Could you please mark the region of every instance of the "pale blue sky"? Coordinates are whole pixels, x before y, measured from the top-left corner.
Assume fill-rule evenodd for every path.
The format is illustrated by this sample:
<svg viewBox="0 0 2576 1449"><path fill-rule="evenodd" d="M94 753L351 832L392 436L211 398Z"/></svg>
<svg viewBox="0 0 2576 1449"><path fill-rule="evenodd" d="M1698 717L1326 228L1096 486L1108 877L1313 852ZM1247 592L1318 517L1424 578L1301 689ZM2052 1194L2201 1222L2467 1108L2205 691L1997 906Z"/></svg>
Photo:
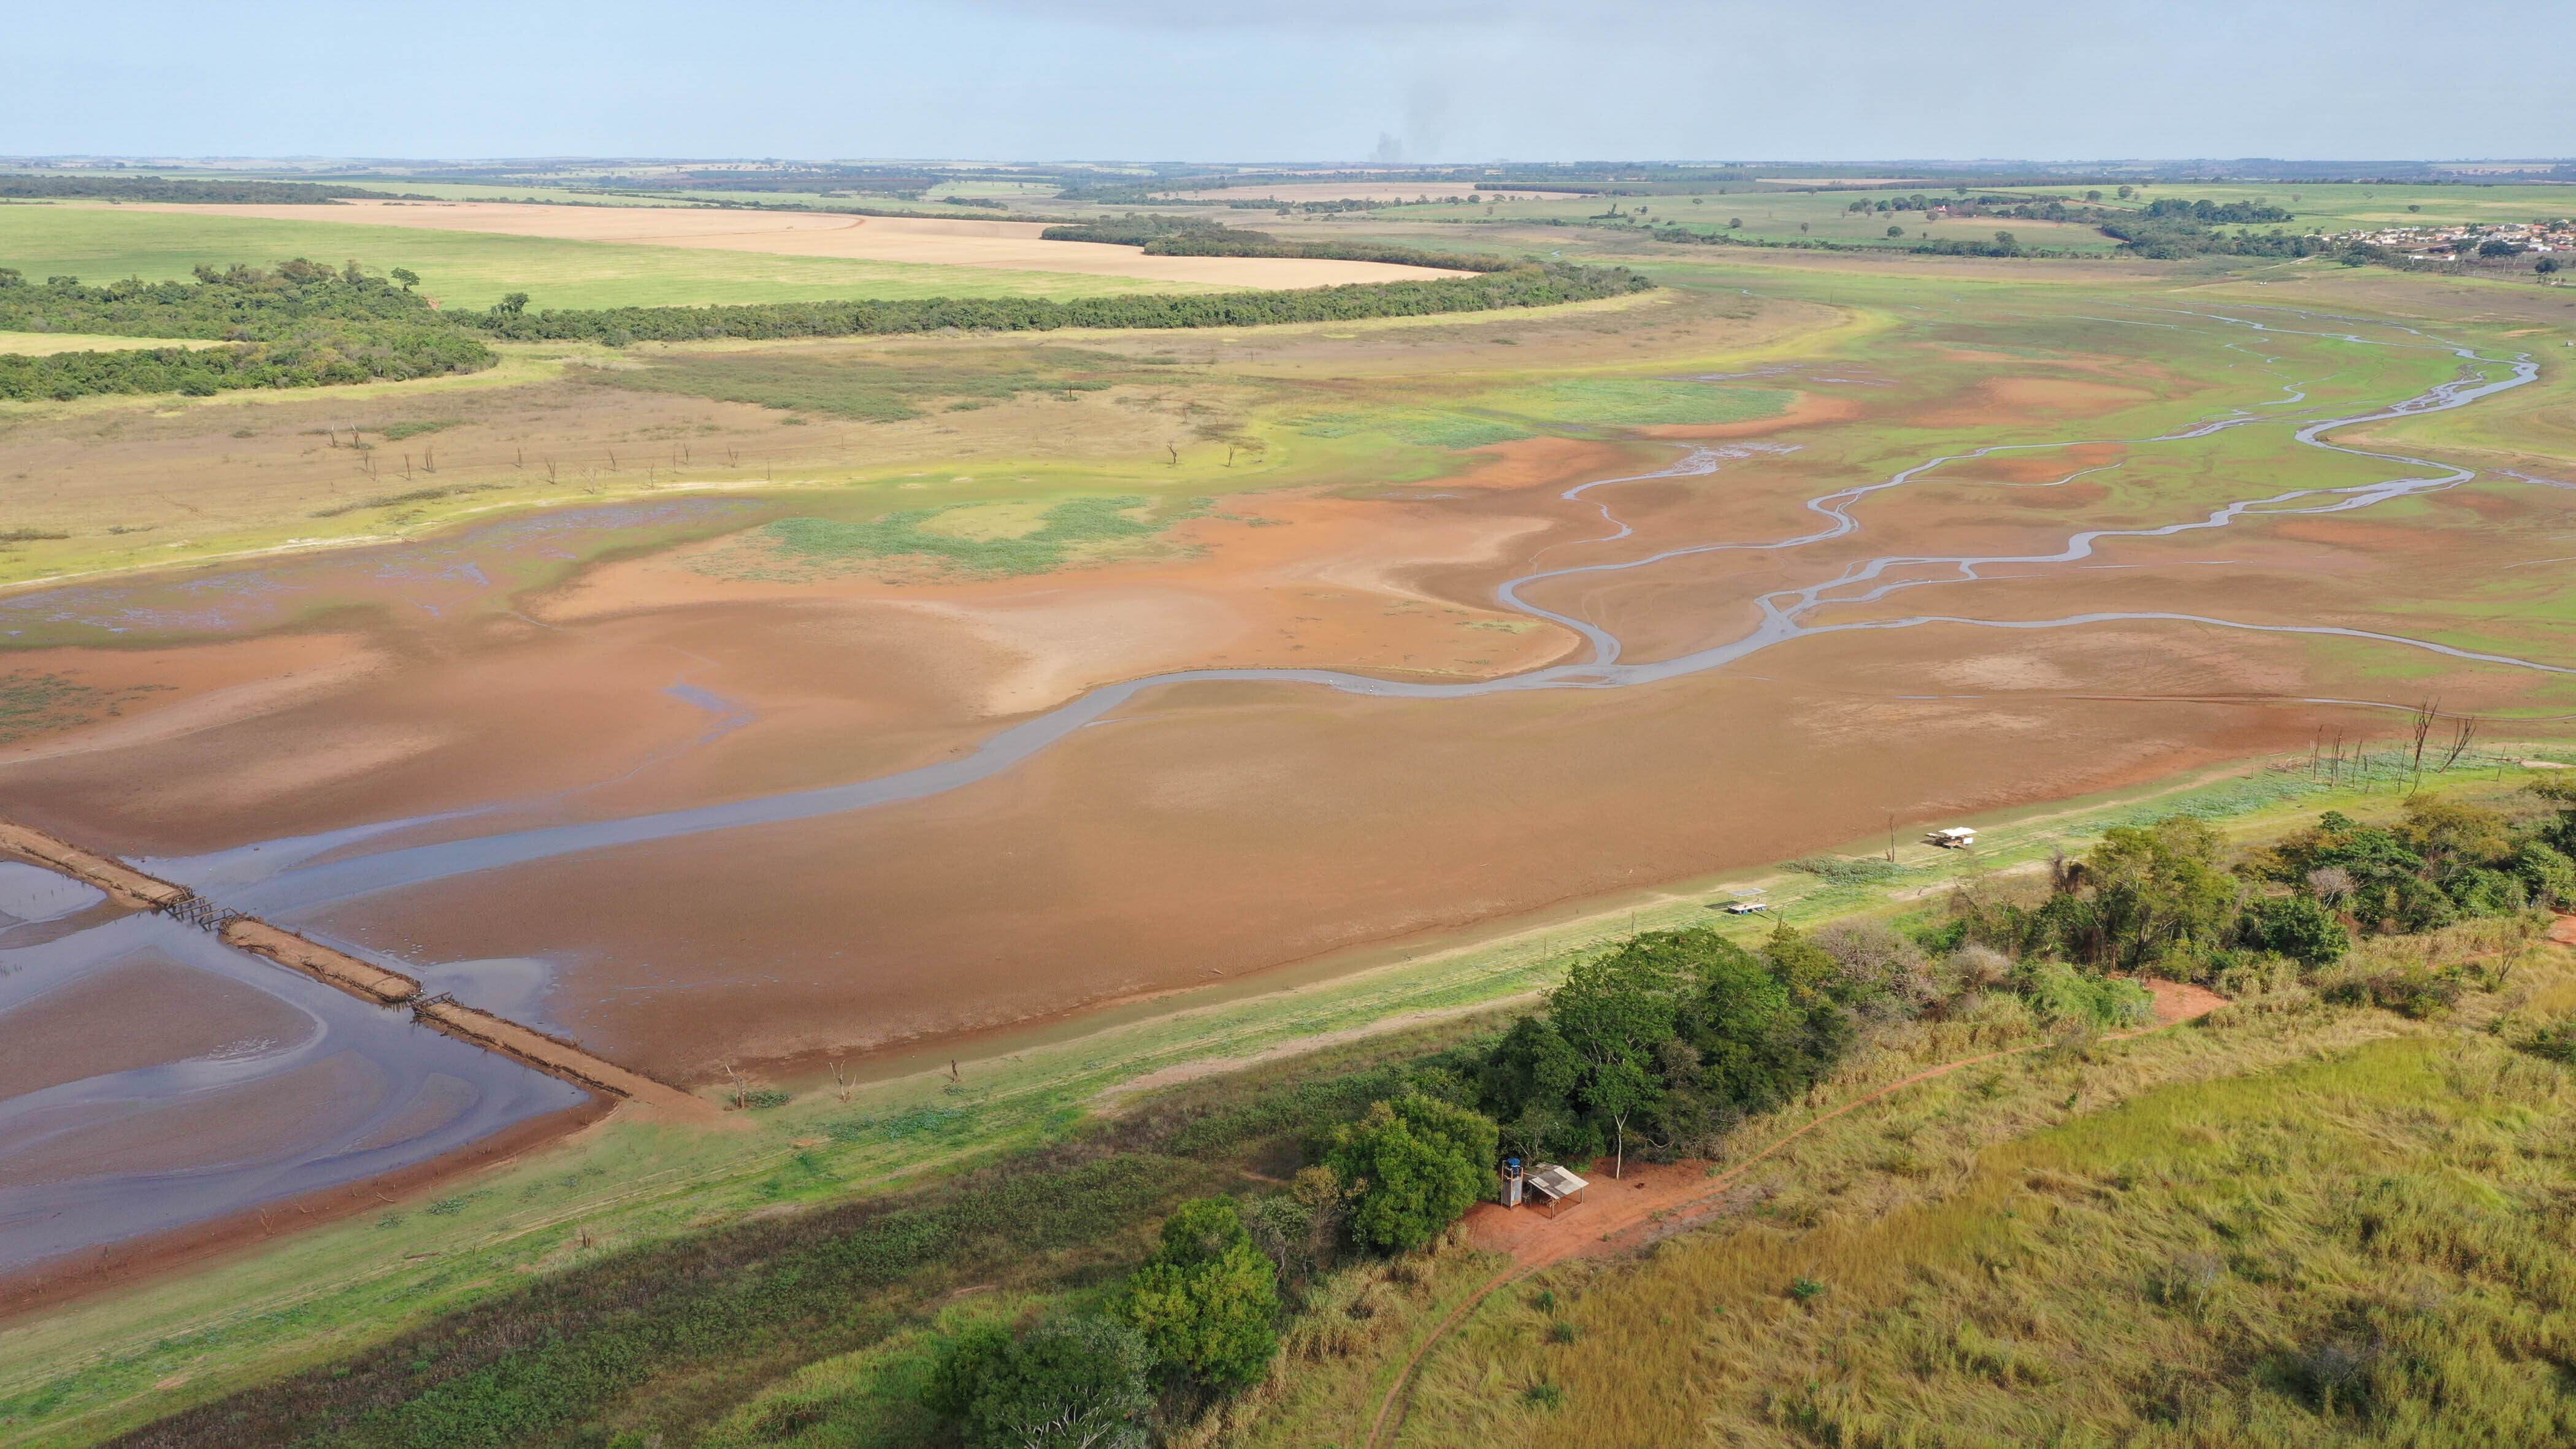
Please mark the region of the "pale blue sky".
<svg viewBox="0 0 2576 1449"><path fill-rule="evenodd" d="M2561 0L2364 0L1895 3L1891 0L1767 0L1767 4L1414 0L957 0L944 4L532 0L421 5L276 0L250 5L18 2L1 9L0 154L314 155L400 157L603 155L1339 161L1366 158L1386 133L1421 160L2244 157L2431 158L2576 154L2576 28Z"/></svg>

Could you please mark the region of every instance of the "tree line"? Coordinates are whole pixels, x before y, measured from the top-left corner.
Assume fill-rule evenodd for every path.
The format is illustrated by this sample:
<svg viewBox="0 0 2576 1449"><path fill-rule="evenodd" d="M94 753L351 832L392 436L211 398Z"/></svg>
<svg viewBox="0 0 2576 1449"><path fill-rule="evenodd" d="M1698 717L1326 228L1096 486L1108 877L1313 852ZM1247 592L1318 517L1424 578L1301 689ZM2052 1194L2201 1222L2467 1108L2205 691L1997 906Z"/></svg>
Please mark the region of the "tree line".
<svg viewBox="0 0 2576 1449"><path fill-rule="evenodd" d="M169 178L149 176L49 175L18 173L0 175L0 198L41 200L62 199L98 199L143 202L293 204L325 204L344 199L425 199L429 198L330 183L291 182L242 178Z"/></svg>
<svg viewBox="0 0 2576 1449"><path fill-rule="evenodd" d="M1489 256L1458 256L1388 243L1284 240L1266 232L1231 227L1201 218L1131 213L1119 219L1047 227L1041 234L1045 240L1096 242L1139 246L1149 255L1266 257L1365 261L1482 272L1501 272L1520 265L1508 259Z"/></svg>
<svg viewBox="0 0 2576 1449"><path fill-rule="evenodd" d="M238 388L309 387L480 370L498 360L484 339L593 341L609 345L716 338L775 339L970 330L1157 329L1352 320L1546 306L1621 295L1653 286L1626 268L1523 263L1478 275L1279 291L1100 297L1061 302L1030 298L939 298L530 312L527 293L511 293L489 311L436 310L417 292L419 276L401 267L380 278L352 261L341 269L299 258L272 267L197 268L193 282L125 280L94 288L64 274L34 284L14 269L0 268L0 330L198 339L227 343L217 348L158 348L0 357L0 400L66 399L101 393L209 393Z"/></svg>
<svg viewBox="0 0 2576 1449"><path fill-rule="evenodd" d="M1654 284L1626 268L1532 263L1485 275L1288 290L1179 295L1147 294L1082 298L1065 301L1021 297L908 299L528 312L521 306L454 315L463 323L509 340L582 340L621 346L636 342L722 338L765 339L918 333L944 330L1041 331L1067 328L1162 329L1352 320L1545 306L1616 296L1649 289Z"/></svg>

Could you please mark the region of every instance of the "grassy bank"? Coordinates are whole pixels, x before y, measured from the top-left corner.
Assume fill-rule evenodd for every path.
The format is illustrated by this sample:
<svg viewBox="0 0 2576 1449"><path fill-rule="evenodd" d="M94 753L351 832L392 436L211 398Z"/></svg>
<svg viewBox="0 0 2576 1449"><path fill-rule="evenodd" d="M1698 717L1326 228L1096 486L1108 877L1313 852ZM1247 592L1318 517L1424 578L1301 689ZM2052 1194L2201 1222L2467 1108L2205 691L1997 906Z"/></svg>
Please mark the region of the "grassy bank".
<svg viewBox="0 0 2576 1449"><path fill-rule="evenodd" d="M2564 1440L2572 1422L2555 1360L2568 1329L2566 1220L2557 1189L2570 1151L2568 1071L2519 1049L2534 1015L2576 999L2566 952L2522 965L2502 991L2440 1027L2326 1005L2296 990L2244 1001L2185 1033L2042 1055L1924 1087L1805 1144L1714 1228L1675 1239L1644 1261L1568 1266L1498 1298L1437 1359L1396 1444L1448 1446L1540 1431L1577 1445L1723 1441L1860 1446L1996 1443L2227 1445L2544 1443ZM1244 1444L1329 1442L1333 1418L1288 1415Z"/></svg>

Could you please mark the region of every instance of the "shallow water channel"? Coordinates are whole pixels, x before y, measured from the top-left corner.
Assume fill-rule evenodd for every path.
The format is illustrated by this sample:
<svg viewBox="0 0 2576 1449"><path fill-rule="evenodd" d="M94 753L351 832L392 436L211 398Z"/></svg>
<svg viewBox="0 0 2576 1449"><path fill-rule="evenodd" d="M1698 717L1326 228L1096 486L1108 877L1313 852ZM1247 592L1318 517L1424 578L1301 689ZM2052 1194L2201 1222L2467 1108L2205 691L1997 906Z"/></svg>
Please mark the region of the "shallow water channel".
<svg viewBox="0 0 2576 1449"><path fill-rule="evenodd" d="M402 1169L466 1146L508 1126L587 1101L586 1094L561 1081L411 1022L406 1011L367 1004L163 915L127 913L96 922L76 904L58 932L30 920L0 933L0 1273ZM16 878L1 910L26 901L36 883ZM90 888L53 876L67 886L39 897L58 903Z"/></svg>

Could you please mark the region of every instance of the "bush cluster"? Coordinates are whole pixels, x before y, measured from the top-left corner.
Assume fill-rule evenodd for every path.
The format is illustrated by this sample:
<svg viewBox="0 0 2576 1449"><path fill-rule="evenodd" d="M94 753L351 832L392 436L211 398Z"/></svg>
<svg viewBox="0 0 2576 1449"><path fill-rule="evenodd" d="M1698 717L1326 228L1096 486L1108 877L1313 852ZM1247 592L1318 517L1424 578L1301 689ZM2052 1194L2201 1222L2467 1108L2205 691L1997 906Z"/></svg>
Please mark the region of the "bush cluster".
<svg viewBox="0 0 2576 1449"><path fill-rule="evenodd" d="M36 286L12 269L0 268L0 330L202 339L229 344L206 348L155 348L0 357L0 400L65 399L104 393L179 393L197 396L243 388L301 388L476 371L494 364L497 356L478 337L436 312L411 287L366 274L354 260L339 270L298 257L269 269L199 267L192 282L148 283L132 278L99 287L83 286L75 276L55 276Z"/></svg>

